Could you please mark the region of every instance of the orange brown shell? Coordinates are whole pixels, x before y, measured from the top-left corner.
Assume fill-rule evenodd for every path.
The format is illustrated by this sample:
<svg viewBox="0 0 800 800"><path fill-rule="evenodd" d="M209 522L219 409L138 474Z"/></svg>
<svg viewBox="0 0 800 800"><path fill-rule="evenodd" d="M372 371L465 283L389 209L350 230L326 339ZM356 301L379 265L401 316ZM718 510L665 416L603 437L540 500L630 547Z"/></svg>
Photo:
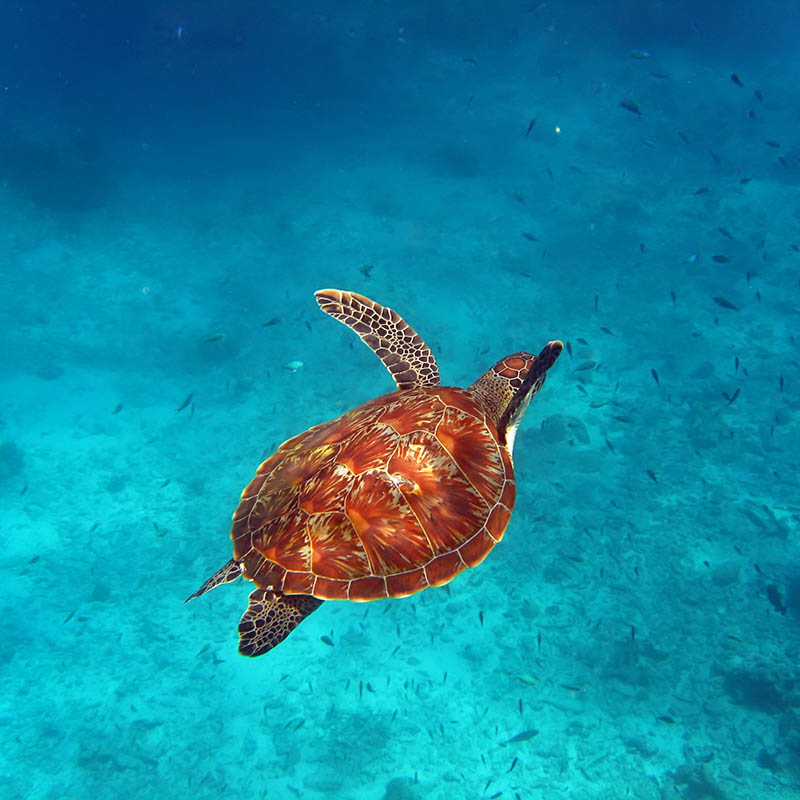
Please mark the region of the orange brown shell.
<svg viewBox="0 0 800 800"><path fill-rule="evenodd" d="M234 559L241 564L243 574L260 588L321 598L363 601L404 596L448 582L462 570L479 564L505 532L516 496L513 469L508 449L499 442L496 428L470 393L463 389L437 386L394 392L371 401L331 421L312 428L284 443L258 470L256 476L245 489L233 520Z"/></svg>

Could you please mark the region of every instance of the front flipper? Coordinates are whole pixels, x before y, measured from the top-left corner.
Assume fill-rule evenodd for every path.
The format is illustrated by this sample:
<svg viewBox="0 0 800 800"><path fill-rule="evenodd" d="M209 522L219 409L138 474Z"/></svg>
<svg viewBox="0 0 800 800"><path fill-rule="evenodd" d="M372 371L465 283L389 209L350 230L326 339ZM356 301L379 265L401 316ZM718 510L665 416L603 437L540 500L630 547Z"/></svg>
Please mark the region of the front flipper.
<svg viewBox="0 0 800 800"><path fill-rule="evenodd" d="M236 561L231 559L208 579L204 582L200 588L184 601L185 603L204 594L219 585L230 582L239 578L242 574L241 565Z"/></svg>
<svg viewBox="0 0 800 800"><path fill-rule="evenodd" d="M355 293L333 289L316 291L315 296L322 311L353 329L366 345L376 353L392 375L399 390L421 387L431 387L440 385L439 370L433 353L417 333L393 310L382 306L366 297Z"/></svg>
<svg viewBox="0 0 800 800"><path fill-rule="evenodd" d="M300 595L285 595L262 589L257 589L250 594L248 607L239 624L239 653L252 657L262 655L284 640L303 619L319 607L323 601L312 596Z"/></svg>

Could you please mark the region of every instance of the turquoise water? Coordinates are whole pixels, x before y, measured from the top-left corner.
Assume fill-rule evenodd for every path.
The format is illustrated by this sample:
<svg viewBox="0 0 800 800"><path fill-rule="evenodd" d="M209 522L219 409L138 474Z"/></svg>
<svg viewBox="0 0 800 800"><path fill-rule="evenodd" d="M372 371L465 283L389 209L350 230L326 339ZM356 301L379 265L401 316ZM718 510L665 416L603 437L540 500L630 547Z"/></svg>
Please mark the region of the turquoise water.
<svg viewBox="0 0 800 800"><path fill-rule="evenodd" d="M0 795L4 798L339 798L357 800L513 798L800 798L800 572L798 470L800 233L797 40L800 11L795 3L404 3L141 3L116 11L101 3L9 5L0 34L0 245L3 269L0 453L2 511ZM256 660L238 656L236 627L249 591L241 581L184 605L183 600L230 557L229 520L257 465L288 437L393 388L387 372L351 332L319 313L312 292L327 286L358 291L399 311L433 347L445 384L467 386L501 356L558 338L570 343L527 413L515 445L517 505L505 538L480 567L412 598L364 604L327 602L276 649Z"/></svg>

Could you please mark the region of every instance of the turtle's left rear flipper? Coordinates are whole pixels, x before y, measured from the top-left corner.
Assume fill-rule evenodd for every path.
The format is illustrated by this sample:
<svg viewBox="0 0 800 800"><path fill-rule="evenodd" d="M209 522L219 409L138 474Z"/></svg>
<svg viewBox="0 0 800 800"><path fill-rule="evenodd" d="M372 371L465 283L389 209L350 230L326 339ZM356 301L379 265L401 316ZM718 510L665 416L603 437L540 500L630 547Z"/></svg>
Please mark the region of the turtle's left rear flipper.
<svg viewBox="0 0 800 800"><path fill-rule="evenodd" d="M193 599L202 595L219 585L230 582L239 578L242 574L241 565L236 561L231 559L209 578L203 584L200 588L187 598L184 602L188 602Z"/></svg>
<svg viewBox="0 0 800 800"><path fill-rule="evenodd" d="M244 655L253 657L261 655L283 641L302 620L319 607L323 601L312 596L300 595L282 595L269 590L257 589L250 594L248 607L239 624L239 652Z"/></svg>

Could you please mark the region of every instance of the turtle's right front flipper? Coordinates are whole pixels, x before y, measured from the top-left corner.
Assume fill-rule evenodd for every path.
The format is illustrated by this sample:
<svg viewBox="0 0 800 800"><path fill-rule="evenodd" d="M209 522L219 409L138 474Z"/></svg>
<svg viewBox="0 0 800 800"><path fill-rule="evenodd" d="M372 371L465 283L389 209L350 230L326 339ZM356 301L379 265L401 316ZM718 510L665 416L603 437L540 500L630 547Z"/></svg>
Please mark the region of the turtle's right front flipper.
<svg viewBox="0 0 800 800"><path fill-rule="evenodd" d="M257 589L250 594L248 607L239 624L239 652L244 655L254 657L265 653L284 640L303 619L319 607L323 601L309 595L286 595L263 589Z"/></svg>

